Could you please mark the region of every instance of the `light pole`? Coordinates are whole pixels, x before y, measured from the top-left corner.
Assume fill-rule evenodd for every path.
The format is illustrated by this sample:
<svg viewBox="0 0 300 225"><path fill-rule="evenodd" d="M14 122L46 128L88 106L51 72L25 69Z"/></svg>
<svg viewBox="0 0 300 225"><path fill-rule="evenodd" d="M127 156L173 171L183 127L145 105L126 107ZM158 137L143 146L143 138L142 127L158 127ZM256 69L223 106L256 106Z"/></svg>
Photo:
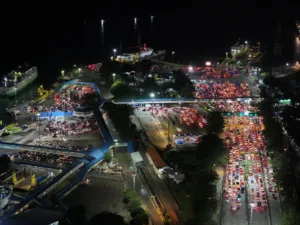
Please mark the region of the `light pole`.
<svg viewBox="0 0 300 225"><path fill-rule="evenodd" d="M113 77L114 83L115 81L116 74L114 73L112 75Z"/></svg>
<svg viewBox="0 0 300 225"><path fill-rule="evenodd" d="M252 223L253 209L255 206L255 204L254 203L250 203L251 210L250 223L251 224Z"/></svg>
<svg viewBox="0 0 300 225"><path fill-rule="evenodd" d="M82 68L78 68L78 75L80 75L81 69Z"/></svg>
<svg viewBox="0 0 300 225"><path fill-rule="evenodd" d="M116 54L117 50L115 49L113 49L114 57L115 58L116 58Z"/></svg>
<svg viewBox="0 0 300 225"><path fill-rule="evenodd" d="M135 190L135 182L136 172L133 172L132 176L133 178L133 190Z"/></svg>
<svg viewBox="0 0 300 225"><path fill-rule="evenodd" d="M153 105L154 106L153 102L154 104L153 100L155 96L155 94L154 93L150 93L150 97L152 98L152 116L153 114L153 107L154 109Z"/></svg>
<svg viewBox="0 0 300 225"><path fill-rule="evenodd" d="M62 77L64 77L64 73L65 73L63 69L61 72Z"/></svg>
<svg viewBox="0 0 300 225"><path fill-rule="evenodd" d="M175 51L172 51L172 63L174 63L174 57Z"/></svg>
<svg viewBox="0 0 300 225"><path fill-rule="evenodd" d="M39 138L39 142L41 145L40 132L40 128L39 124L40 120L40 113L36 114L38 117L38 128Z"/></svg>
<svg viewBox="0 0 300 225"><path fill-rule="evenodd" d="M193 71L193 67L191 66L189 66L189 74L191 78L191 72Z"/></svg>

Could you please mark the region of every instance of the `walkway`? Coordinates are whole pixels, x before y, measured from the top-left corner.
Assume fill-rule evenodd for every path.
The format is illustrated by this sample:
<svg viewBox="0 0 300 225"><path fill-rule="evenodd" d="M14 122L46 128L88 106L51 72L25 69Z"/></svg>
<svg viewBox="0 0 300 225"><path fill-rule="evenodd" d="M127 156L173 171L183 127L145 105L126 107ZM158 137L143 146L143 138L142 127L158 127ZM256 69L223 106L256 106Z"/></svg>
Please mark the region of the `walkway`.
<svg viewBox="0 0 300 225"><path fill-rule="evenodd" d="M208 99L186 98L165 98L145 99L137 99L131 100L127 99L123 100L114 100L113 103L118 104L138 105L139 104L157 104L170 103L174 104L175 103L179 104L184 103L192 103L211 102L221 101L232 100L242 101L241 102L248 100L255 101L259 101L262 99L259 97L249 97L247 98L240 98L226 99L222 98Z"/></svg>

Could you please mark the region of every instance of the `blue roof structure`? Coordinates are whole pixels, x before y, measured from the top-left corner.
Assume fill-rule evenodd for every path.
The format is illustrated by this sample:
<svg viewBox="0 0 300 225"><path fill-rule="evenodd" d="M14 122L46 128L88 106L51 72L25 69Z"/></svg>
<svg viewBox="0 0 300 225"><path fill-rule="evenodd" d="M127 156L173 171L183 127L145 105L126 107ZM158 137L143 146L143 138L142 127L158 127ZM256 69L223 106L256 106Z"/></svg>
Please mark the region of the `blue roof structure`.
<svg viewBox="0 0 300 225"><path fill-rule="evenodd" d="M69 86L74 85L88 85L93 87L93 88L100 98L102 98L101 92L100 91L98 87L95 83L89 82L82 82L76 80L76 79L72 79L74 80L71 80L62 84L57 87L56 92L57 93L61 91L61 89L63 89Z"/></svg>

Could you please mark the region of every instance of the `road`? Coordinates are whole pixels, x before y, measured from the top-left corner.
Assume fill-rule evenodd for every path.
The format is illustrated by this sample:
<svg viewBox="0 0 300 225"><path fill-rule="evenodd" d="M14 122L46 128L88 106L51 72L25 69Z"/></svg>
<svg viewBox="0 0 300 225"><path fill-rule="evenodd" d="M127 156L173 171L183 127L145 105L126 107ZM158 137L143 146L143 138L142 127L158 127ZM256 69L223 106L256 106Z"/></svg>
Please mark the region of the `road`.
<svg viewBox="0 0 300 225"><path fill-rule="evenodd" d="M147 190L141 186L146 186L142 179L141 179L139 175L135 177L135 189L140 195L143 208L145 208L148 212L150 216L152 221L154 225L159 225L163 224L163 222L160 216L157 211L156 207L152 201L151 197ZM127 152L128 151L122 151L124 152L117 151L115 156L123 171L123 176L126 180L127 184L130 188L133 188L133 179L132 175L134 171L134 167L130 158ZM122 147L120 148L124 148L126 147Z"/></svg>
<svg viewBox="0 0 300 225"><path fill-rule="evenodd" d="M144 128L142 129L146 132L149 139L151 143L162 149L166 147L168 145L167 132L164 132L164 130L158 119L153 117L151 114L151 112L145 111L135 111L135 115L138 117L142 127Z"/></svg>
<svg viewBox="0 0 300 225"><path fill-rule="evenodd" d="M169 191L162 180L160 179L155 171L150 164L144 166L144 167L147 177L152 187L156 193L165 210L166 210L167 215L170 216L172 225L173 224L179 224L179 220L178 216L176 212L178 208L171 195Z"/></svg>
<svg viewBox="0 0 300 225"><path fill-rule="evenodd" d="M153 166L149 161L146 155L146 150L150 155L154 155L157 157L161 157L157 154L151 154L151 150L153 151L154 147L147 143L146 143L146 149L141 149L140 153L143 158L145 166L145 170L150 183L151 183L152 187L158 196L163 205L171 219L174 224L179 224L179 219L177 213L178 207L173 198L171 194L165 185L163 179L162 181L153 167ZM138 127L143 129L147 134L149 138L151 143L160 144L157 146L165 147L168 143L166 135L165 136L161 128L156 127L161 125L156 125L150 112L136 111L136 116L140 117L138 122L134 117L133 121L135 121ZM154 164L165 165L162 160L154 160ZM155 126L151 126L154 122Z"/></svg>

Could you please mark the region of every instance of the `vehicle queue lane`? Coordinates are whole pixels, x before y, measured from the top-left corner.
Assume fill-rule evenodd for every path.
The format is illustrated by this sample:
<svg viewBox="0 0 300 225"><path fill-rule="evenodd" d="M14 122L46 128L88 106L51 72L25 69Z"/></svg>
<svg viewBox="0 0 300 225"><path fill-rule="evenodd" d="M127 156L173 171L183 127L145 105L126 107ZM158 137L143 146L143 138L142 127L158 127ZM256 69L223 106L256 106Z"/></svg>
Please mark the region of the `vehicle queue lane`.
<svg viewBox="0 0 300 225"><path fill-rule="evenodd" d="M226 180L224 188L224 193L225 201L229 203L229 206L225 205L224 207L229 207L233 217L241 213L237 211L242 210L248 219L246 220L251 220L252 224L269 224L269 219L268 208L263 177L262 165L260 157L260 152L265 152L265 146L261 131L264 129L261 117L239 116L230 116L225 118L225 127L222 136L225 140L225 144L229 151L229 161ZM245 220L241 217L242 220L238 221L238 224L244 224ZM227 218L226 224L234 218ZM253 205L252 216L251 215L251 209L250 205Z"/></svg>

